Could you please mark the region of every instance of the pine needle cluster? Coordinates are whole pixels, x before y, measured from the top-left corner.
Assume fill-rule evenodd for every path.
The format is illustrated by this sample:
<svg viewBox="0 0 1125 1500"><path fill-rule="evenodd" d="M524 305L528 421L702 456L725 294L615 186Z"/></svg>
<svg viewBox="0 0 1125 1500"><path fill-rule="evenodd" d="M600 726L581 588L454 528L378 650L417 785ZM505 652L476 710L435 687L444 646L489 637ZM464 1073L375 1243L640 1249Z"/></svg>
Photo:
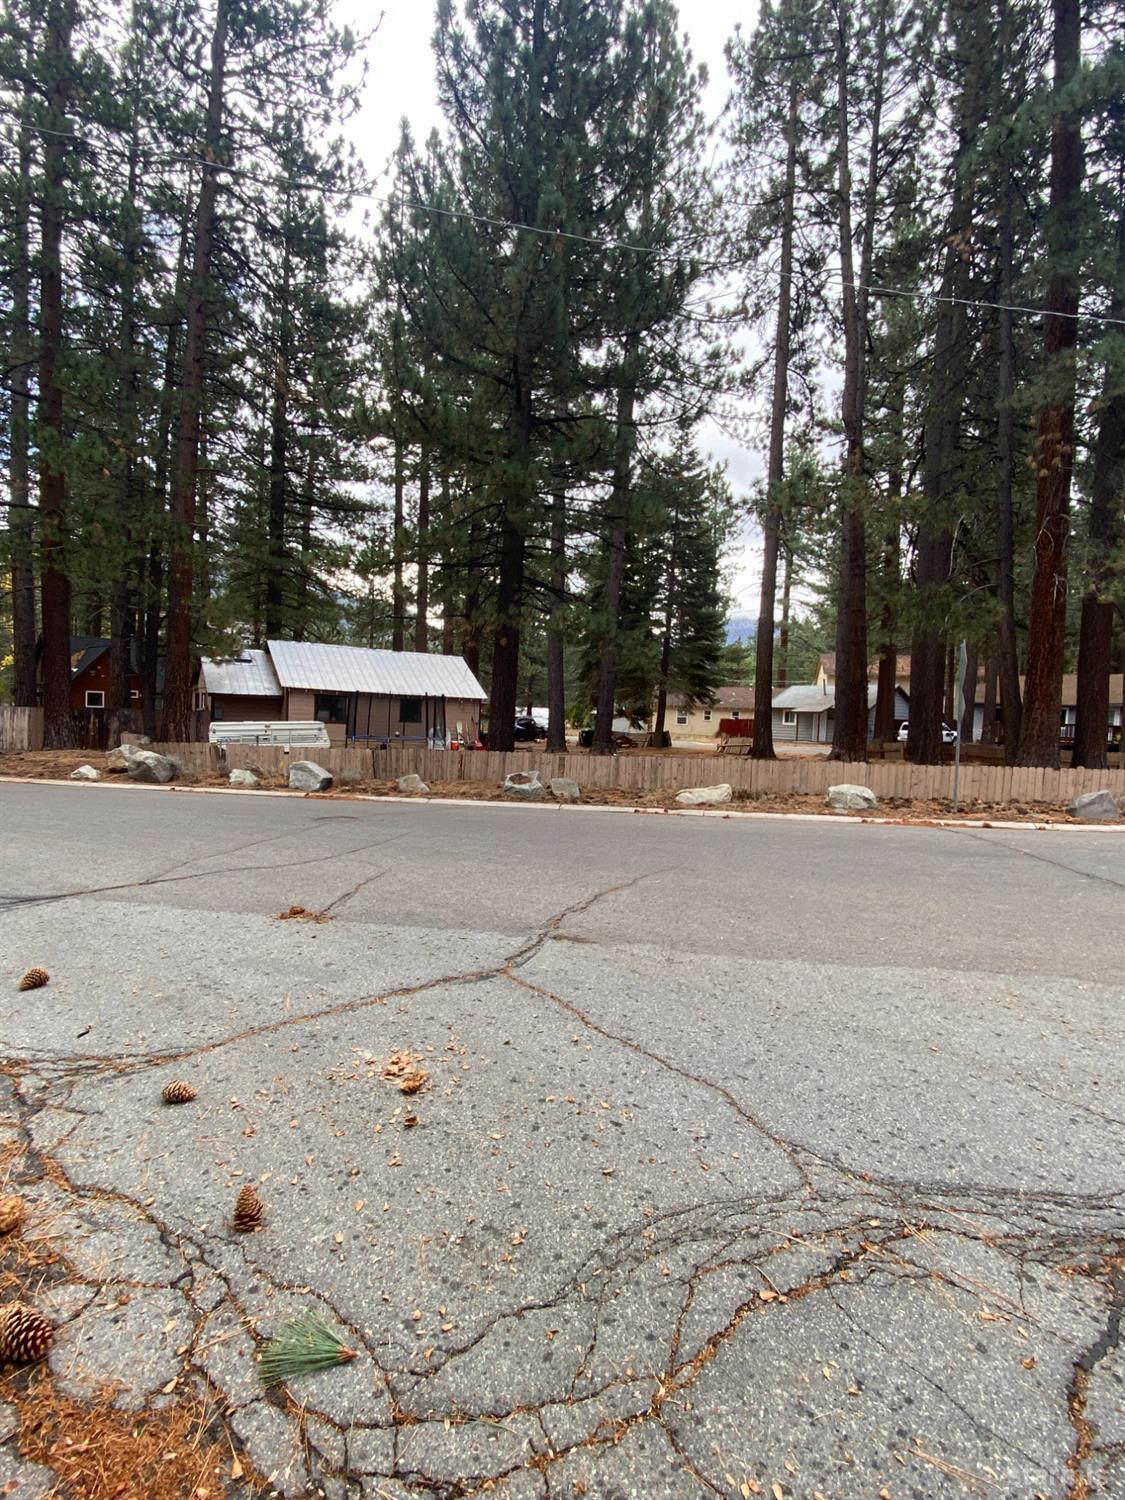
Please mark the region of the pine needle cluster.
<svg viewBox="0 0 1125 1500"><path fill-rule="evenodd" d="M306 1309L287 1322L262 1350L259 1361L261 1379L265 1385L281 1383L300 1375L309 1374L350 1361L357 1357L357 1351L345 1345L337 1333L316 1309Z"/></svg>

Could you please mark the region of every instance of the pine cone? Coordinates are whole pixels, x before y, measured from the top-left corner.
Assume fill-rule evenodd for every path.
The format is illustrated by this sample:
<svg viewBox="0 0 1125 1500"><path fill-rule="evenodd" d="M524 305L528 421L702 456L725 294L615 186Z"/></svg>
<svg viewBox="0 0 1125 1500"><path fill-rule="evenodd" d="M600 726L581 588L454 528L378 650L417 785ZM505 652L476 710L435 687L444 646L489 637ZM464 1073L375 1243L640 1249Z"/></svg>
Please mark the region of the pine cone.
<svg viewBox="0 0 1125 1500"><path fill-rule="evenodd" d="M20 991L26 991L47 985L50 977L47 971L40 967L33 967L26 972L21 979L18 987Z"/></svg>
<svg viewBox="0 0 1125 1500"><path fill-rule="evenodd" d="M0 1362L29 1363L39 1360L46 1354L53 1336L53 1327L43 1314L23 1304L11 1303L0 1309Z"/></svg>
<svg viewBox="0 0 1125 1500"><path fill-rule="evenodd" d="M162 1099L165 1104L172 1105L182 1104L190 1102L197 1097L197 1090L184 1080L174 1080L165 1085L162 1091Z"/></svg>
<svg viewBox="0 0 1125 1500"><path fill-rule="evenodd" d="M241 1232L251 1232L260 1226L264 1217L265 1205L252 1186L246 1183L241 1189L237 1198L232 1222L235 1229Z"/></svg>
<svg viewBox="0 0 1125 1500"><path fill-rule="evenodd" d="M23 1220L25 1213L25 1206L23 1200L17 1195L9 1195L0 1198L0 1235L8 1234L17 1228Z"/></svg>

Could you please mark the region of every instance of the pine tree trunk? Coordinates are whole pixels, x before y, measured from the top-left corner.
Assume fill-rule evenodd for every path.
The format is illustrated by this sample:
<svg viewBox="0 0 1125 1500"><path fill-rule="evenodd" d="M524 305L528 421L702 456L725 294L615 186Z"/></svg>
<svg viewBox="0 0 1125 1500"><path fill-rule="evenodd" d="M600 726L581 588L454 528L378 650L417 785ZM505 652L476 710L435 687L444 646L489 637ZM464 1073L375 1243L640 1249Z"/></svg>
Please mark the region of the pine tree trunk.
<svg viewBox="0 0 1125 1500"><path fill-rule="evenodd" d="M1010 162L1005 165L999 244L1001 265L998 322L999 355L998 368L997 497L998 603L999 669L1004 707L1004 739L1006 763L1015 764L1019 751L1022 711L1015 601L1014 481L1015 465L1015 344L1011 306L1013 286L1013 206L1016 188Z"/></svg>
<svg viewBox="0 0 1125 1500"><path fill-rule="evenodd" d="M880 622L880 645L874 735L875 741L888 742L895 738L897 670L897 601L901 584L901 529L896 519L885 534L882 555L882 606ZM900 385L893 399L892 420L893 457L887 475L887 504L893 515L897 515L903 488L902 458L904 446L904 421L905 389Z"/></svg>
<svg viewBox="0 0 1125 1500"><path fill-rule="evenodd" d="M282 638L285 634L285 578L287 567L287 464L291 308L290 303L291 266L289 238L290 209L287 195L283 221L282 267L278 316L278 345L274 369L274 385L270 424L270 455L265 627L266 638Z"/></svg>
<svg viewBox="0 0 1125 1500"><path fill-rule="evenodd" d="M849 47L846 0L839 0L837 50L837 138L839 218L839 249L841 261L844 344L844 382L841 408L845 439L844 475L841 487L841 547L837 621L834 731L831 756L834 760L866 761L868 739L865 491L863 440L864 328L857 292L853 250L848 102ZM869 169L869 218L873 229L873 194L877 182L874 160ZM872 127L872 155L877 153L879 127L877 114ZM865 222L865 252L871 249ZM881 87L876 98L876 111L881 105ZM866 288L868 275L859 278ZM884 22L885 7L881 7L880 18Z"/></svg>
<svg viewBox="0 0 1125 1500"><path fill-rule="evenodd" d="M456 598L455 575L450 540L453 523L450 478L448 469L443 469L441 479L441 512L442 546L439 574L442 621L442 654L455 655L455 628Z"/></svg>
<svg viewBox="0 0 1125 1500"><path fill-rule="evenodd" d="M985 662L982 720L980 743L990 745L995 744L996 732L996 713L998 678L997 657L990 653Z"/></svg>
<svg viewBox="0 0 1125 1500"><path fill-rule="evenodd" d="M43 195L41 213L39 391L38 425L43 699L45 749L68 748L76 743L70 708L70 637L71 587L66 556L66 476L62 465L65 444L63 395L58 368L63 342L62 250L64 186L64 135L46 134L43 147ZM54 0L48 10L46 27L47 105L53 129L64 132L74 64L70 46L76 10L75 0Z"/></svg>
<svg viewBox="0 0 1125 1500"><path fill-rule="evenodd" d="M632 490L632 463L634 440L635 388L628 374L618 393L616 429L616 449L610 502L611 520L607 571L601 606L603 623L596 696L595 720L591 754L606 755L613 754L613 723L616 705L617 655L626 542L629 532ZM635 336L630 335L626 343L624 369L629 372L635 353Z"/></svg>
<svg viewBox="0 0 1125 1500"><path fill-rule="evenodd" d="M900 581L900 534L897 525L885 536L882 562L883 584L883 603L880 622L881 646L878 671L874 737L879 743L894 740L897 675L896 613L894 600Z"/></svg>
<svg viewBox="0 0 1125 1500"><path fill-rule="evenodd" d="M168 623L164 699L164 737L172 742L190 739L193 727L192 696L192 661L194 630L194 554L197 487L207 332L207 311L219 183L216 164L220 159L226 63L229 0L218 0L211 46L209 88L201 183L197 208L191 281L185 319L185 342L170 502L172 534L169 573Z"/></svg>
<svg viewBox="0 0 1125 1500"><path fill-rule="evenodd" d="M13 702L20 707L34 707L38 700L36 673L36 625L33 524L34 516L30 501L30 393L33 350L30 323L30 224L32 147L29 132L21 126L17 145L18 163L12 235L11 300L11 350L9 460L9 519L11 540L12 631L13 653Z"/></svg>
<svg viewBox="0 0 1125 1500"><path fill-rule="evenodd" d="M566 602L566 494L559 488L553 495L551 514L550 552L550 588L551 600L547 632L548 714L547 751L560 754L566 750L565 658Z"/></svg>
<svg viewBox="0 0 1125 1500"><path fill-rule="evenodd" d="M429 574L429 561L428 557L429 535L430 472L428 451L423 444L419 460L419 484L416 562L417 575L416 592L416 611L414 649L418 652L426 652L428 648Z"/></svg>
<svg viewBox="0 0 1125 1500"><path fill-rule="evenodd" d="M1046 237L1052 272L1047 286L1044 346L1045 397L1040 410L1037 457L1038 467L1034 567L1029 618L1028 665L1018 765L1058 767L1062 677L1064 664L1069 504L1074 445L1075 347L1077 333L1078 285L1069 262L1074 258L1079 227L1083 160L1080 103L1069 96L1080 63L1081 8L1078 0L1053 0L1053 34L1055 114L1052 129L1050 187Z"/></svg>
<svg viewBox="0 0 1125 1500"><path fill-rule="evenodd" d="M511 488L505 492L500 530L500 553L489 706L488 749L510 751L514 748L515 719L518 711L518 682L519 654L524 598L526 547L524 520L531 497L531 450L532 400L530 361L519 351L512 359L511 418Z"/></svg>
<svg viewBox="0 0 1125 1500"><path fill-rule="evenodd" d="M404 651L406 605L404 579L405 522L404 513L404 445L396 419L394 442L392 562L393 568L392 595L392 650L399 652Z"/></svg>
<svg viewBox="0 0 1125 1500"><path fill-rule="evenodd" d="M964 248L973 235L974 180L972 165L984 103L968 59L977 36L971 11L963 5L954 15L962 72L957 109L957 143L954 164L954 189L944 236L946 241L924 429L923 512L916 539L915 598L919 620L912 638L911 691L907 754L915 764L942 764L947 654L946 629L954 540L948 521L949 499L956 485L967 358L965 312L961 300L967 296L970 265Z"/></svg>
<svg viewBox="0 0 1125 1500"><path fill-rule="evenodd" d="M763 559L756 641L753 757L765 759L775 758L772 729L773 669L777 566L782 519L779 492L784 473L784 452L791 331L791 305L797 141L798 97L796 81L790 83L786 128L787 155L781 230L781 242L767 485L767 507L763 525ZM663 732L663 718L658 728Z"/></svg>
<svg viewBox="0 0 1125 1500"><path fill-rule="evenodd" d="M1107 368L1104 380L1099 427L1095 447L1088 522L1089 556L1087 585L1082 599L1077 688L1077 711L1072 765L1101 769L1108 766L1108 736L1110 720L1110 675L1112 666L1113 602L1106 592L1112 578L1111 560L1120 538L1122 504L1125 496L1125 394L1119 373ZM1125 208L1118 217L1116 281L1110 316L1125 319Z"/></svg>
<svg viewBox="0 0 1125 1500"><path fill-rule="evenodd" d="M792 548L783 544L784 570L783 574L782 607L778 640L778 657L777 684L779 691L788 685L789 653L789 629L792 579Z"/></svg>

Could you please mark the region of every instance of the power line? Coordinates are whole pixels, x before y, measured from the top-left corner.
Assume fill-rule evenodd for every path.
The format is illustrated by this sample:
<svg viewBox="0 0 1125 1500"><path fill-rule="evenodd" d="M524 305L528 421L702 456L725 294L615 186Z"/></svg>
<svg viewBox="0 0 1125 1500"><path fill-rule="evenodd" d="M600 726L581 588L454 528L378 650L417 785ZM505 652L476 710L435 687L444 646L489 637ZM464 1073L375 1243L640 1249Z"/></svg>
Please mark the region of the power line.
<svg viewBox="0 0 1125 1500"><path fill-rule="evenodd" d="M417 211L479 223L492 227L585 244L608 250L620 250L656 256L669 256L678 249L708 239L721 238L721 231L660 247L639 245L628 241L581 234L499 218L386 193L382 194L362 189L332 189L324 185L295 178L262 176L246 169L212 161L198 153L164 153L141 150L148 162L169 165L194 165L266 187L390 205L399 204ZM837 274L825 273L823 280L857 291L864 290L871 296L930 302L1040 317L1054 317L1125 328L1125 319L1088 311L1064 312L1035 306L952 296L931 291L843 281ZM102 145L71 131L64 132L22 121L21 126L55 138L68 139L122 156L127 155L122 148ZM11 112L0 110L0 114L14 120L20 118ZM790 280L801 280L801 272L790 272Z"/></svg>

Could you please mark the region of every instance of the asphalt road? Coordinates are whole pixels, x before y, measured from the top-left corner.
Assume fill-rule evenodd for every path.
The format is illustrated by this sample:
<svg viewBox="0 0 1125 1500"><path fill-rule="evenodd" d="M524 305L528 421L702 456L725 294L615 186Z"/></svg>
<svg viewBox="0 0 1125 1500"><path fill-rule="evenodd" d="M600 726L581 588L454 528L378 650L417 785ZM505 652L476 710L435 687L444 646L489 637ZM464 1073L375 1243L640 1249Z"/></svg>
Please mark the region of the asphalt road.
<svg viewBox="0 0 1125 1500"><path fill-rule="evenodd" d="M51 1362L57 1381L79 1394L112 1377L133 1406L177 1385L207 1392L232 1441L283 1496L669 1497L703 1494L799 1497L1125 1496L1125 984L1125 834L1108 831L928 830L832 820L687 819L537 807L451 806L0 784L0 1048L9 1060L2 1136L26 1151L16 1172L72 1267L40 1294L60 1326ZM315 1303L361 1351L355 1363L293 1383L294 1405L261 1390L251 1358L258 1337ZM227 1225L238 1186L254 1180L268 1208L261 1231L239 1237ZM11 1441L0 1449L0 1484L14 1475L20 1500L47 1492L48 1477L19 1462ZM382 1070L396 1048L421 1060L429 1084L408 1098ZM196 1085L194 1104L163 1108L159 1090L174 1077ZM51 971L47 989L17 994L17 976L34 963ZM294 903L327 920L277 920Z"/></svg>

